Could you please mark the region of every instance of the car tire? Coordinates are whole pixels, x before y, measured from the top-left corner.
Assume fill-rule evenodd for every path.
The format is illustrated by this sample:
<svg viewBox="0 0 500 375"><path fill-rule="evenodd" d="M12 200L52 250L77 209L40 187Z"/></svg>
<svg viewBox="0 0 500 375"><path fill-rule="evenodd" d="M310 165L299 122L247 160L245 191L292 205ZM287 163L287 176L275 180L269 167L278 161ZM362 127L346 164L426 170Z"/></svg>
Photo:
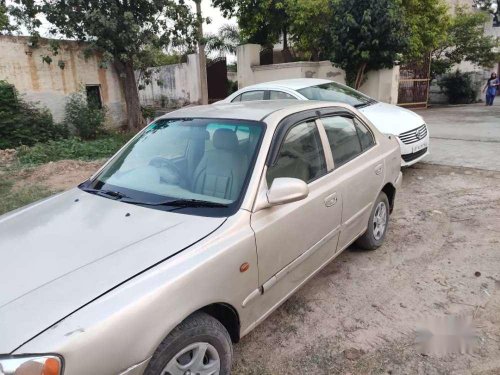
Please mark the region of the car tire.
<svg viewBox="0 0 500 375"><path fill-rule="evenodd" d="M359 247L366 250L375 250L383 244L386 234L388 226L390 210L389 202L387 196L384 192L381 192L374 203L368 224L368 230L354 243Z"/></svg>
<svg viewBox="0 0 500 375"><path fill-rule="evenodd" d="M144 375L151 375L169 374L169 368L172 375L180 373L202 374L214 372L222 375L230 375L233 352L231 339L225 327L216 319L205 313L197 312L183 321L165 338L156 350L150 361ZM217 360L220 368L217 372ZM179 370L174 373L174 369Z"/></svg>

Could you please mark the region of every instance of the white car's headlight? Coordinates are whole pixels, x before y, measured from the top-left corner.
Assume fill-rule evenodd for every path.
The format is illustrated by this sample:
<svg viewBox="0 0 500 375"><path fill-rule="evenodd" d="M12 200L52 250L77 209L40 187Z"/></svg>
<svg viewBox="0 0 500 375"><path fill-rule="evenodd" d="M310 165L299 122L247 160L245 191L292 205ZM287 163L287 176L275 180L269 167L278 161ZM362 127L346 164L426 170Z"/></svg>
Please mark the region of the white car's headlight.
<svg viewBox="0 0 500 375"><path fill-rule="evenodd" d="M46 355L48 356L13 357L9 358L0 358L0 375L62 375L62 366L61 359L56 356Z"/></svg>

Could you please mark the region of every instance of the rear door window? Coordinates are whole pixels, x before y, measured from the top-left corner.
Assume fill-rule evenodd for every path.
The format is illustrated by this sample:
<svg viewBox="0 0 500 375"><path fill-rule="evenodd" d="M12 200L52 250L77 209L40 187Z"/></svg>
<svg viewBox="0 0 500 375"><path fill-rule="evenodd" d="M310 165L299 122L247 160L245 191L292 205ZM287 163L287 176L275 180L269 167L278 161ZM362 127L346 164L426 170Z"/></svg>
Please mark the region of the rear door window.
<svg viewBox="0 0 500 375"><path fill-rule="evenodd" d="M269 99L272 100L298 100L295 97L285 92L279 91L271 90L269 94Z"/></svg>
<svg viewBox="0 0 500 375"><path fill-rule="evenodd" d="M363 151L368 149L375 145L375 140L373 135L366 125L357 120L354 120L355 125L356 127Z"/></svg>
<svg viewBox="0 0 500 375"><path fill-rule="evenodd" d="M264 100L265 95L265 91L263 90L260 90L256 91L251 91L243 93L239 96L241 97L239 101L243 101L241 102L247 101L251 101Z"/></svg>
<svg viewBox="0 0 500 375"><path fill-rule="evenodd" d="M333 156L335 167L336 168L346 163L362 153L363 149L358 135L358 131L352 118L338 116L323 118L321 120L324 126L328 139Z"/></svg>

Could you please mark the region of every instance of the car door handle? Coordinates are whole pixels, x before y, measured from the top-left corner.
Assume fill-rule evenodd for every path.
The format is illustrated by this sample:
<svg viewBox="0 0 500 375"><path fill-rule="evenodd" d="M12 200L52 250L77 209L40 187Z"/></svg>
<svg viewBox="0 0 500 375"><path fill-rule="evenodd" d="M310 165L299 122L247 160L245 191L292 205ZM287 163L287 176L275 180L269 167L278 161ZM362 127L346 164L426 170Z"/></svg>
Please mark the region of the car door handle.
<svg viewBox="0 0 500 375"><path fill-rule="evenodd" d="M383 164L380 164L376 166L375 169L375 173L376 175L380 175L382 173L383 169Z"/></svg>
<svg viewBox="0 0 500 375"><path fill-rule="evenodd" d="M338 193L333 193L325 198L324 202L326 207L330 207L334 206L337 202L338 201L337 194Z"/></svg>

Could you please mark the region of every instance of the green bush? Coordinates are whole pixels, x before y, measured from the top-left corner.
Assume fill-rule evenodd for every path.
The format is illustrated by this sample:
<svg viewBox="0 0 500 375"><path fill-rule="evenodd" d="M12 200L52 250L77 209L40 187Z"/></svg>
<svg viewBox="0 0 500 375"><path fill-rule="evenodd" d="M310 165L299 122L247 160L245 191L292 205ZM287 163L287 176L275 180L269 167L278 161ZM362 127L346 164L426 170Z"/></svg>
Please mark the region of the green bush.
<svg viewBox="0 0 500 375"><path fill-rule="evenodd" d="M124 145L132 136L128 134L117 134L109 134L95 140L85 141L75 137L67 139L37 144L32 147L21 146L17 150L17 156L21 164L27 165L48 163L46 162L68 159L84 160L87 161L110 157Z"/></svg>
<svg viewBox="0 0 500 375"><path fill-rule="evenodd" d="M152 106L141 106L141 110L142 114L145 119L149 119L151 120L155 118L156 112L155 108Z"/></svg>
<svg viewBox="0 0 500 375"><path fill-rule="evenodd" d="M61 125L55 124L51 114L46 108L39 108L35 104L24 101L19 95L15 87L4 81L0 81L0 149L16 147L22 145L32 145L39 142L44 142L55 139L60 139L68 136L68 131L66 127Z"/></svg>
<svg viewBox="0 0 500 375"><path fill-rule="evenodd" d="M106 108L99 108L97 103L88 102L86 94L80 91L70 95L65 107L65 118L64 122L67 127L75 131L76 135L83 139L95 139L102 133L106 116Z"/></svg>
<svg viewBox="0 0 500 375"><path fill-rule="evenodd" d="M438 82L438 84L443 91L447 96L450 104L467 104L475 102L477 95L477 90L474 84L470 73L463 73L458 70L456 72L444 75Z"/></svg>
<svg viewBox="0 0 500 375"><path fill-rule="evenodd" d="M228 80L228 90L227 95L230 95L238 90L238 83L239 82L235 81Z"/></svg>

